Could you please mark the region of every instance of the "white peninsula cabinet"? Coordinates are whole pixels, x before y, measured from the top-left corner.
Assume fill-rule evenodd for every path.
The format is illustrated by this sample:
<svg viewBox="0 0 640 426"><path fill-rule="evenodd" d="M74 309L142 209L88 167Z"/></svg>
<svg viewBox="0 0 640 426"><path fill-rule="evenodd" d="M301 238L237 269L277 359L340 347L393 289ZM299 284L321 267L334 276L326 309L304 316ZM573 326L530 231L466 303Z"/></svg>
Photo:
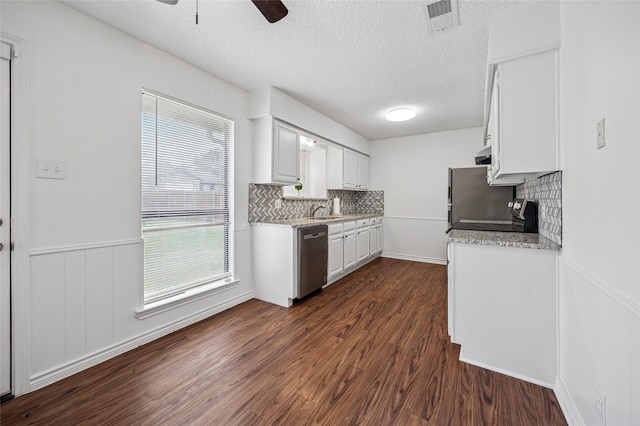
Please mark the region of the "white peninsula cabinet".
<svg viewBox="0 0 640 426"><path fill-rule="evenodd" d="M293 185L300 182L300 146L299 141L300 133L299 129L277 120L270 116L254 119L253 126L253 136L254 160L253 169L254 173L253 182L263 184Z"/></svg>
<svg viewBox="0 0 640 426"><path fill-rule="evenodd" d="M556 359L556 273L557 251L542 249L448 242L448 269L449 333L453 342L461 345L460 360L547 387L553 387L557 372Z"/></svg>
<svg viewBox="0 0 640 426"><path fill-rule="evenodd" d="M366 190L369 186L369 157L363 154L347 148L330 147L327 156L327 187L330 189L345 189Z"/></svg>

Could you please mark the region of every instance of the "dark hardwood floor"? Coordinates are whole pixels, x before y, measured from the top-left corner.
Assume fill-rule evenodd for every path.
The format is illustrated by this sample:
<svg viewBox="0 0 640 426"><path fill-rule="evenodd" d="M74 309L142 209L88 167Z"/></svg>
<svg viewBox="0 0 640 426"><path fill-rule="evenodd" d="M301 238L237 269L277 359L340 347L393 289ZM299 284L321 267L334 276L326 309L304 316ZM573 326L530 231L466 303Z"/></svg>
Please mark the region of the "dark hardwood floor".
<svg viewBox="0 0 640 426"><path fill-rule="evenodd" d="M334 425L545 425L566 424L555 396L551 390L460 362L458 345L450 344L446 328L446 267L436 265L380 258L316 295L288 309L253 300L129 352L42 389L4 403L0 408L2 425L22 424L179 425L304 425L311 424Z"/></svg>

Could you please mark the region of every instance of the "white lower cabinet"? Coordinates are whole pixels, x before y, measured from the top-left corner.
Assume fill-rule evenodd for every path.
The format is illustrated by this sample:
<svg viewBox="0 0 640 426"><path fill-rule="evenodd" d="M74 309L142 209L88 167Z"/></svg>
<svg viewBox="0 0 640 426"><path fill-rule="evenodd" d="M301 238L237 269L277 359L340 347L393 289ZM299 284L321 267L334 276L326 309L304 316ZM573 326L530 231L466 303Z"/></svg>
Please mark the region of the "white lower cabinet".
<svg viewBox="0 0 640 426"><path fill-rule="evenodd" d="M357 221L356 230L356 252L357 256L356 263L361 263L365 261L369 256L370 252L370 244L369 219L363 219Z"/></svg>
<svg viewBox="0 0 640 426"><path fill-rule="evenodd" d="M370 230L369 234L370 242L369 246L370 256L374 256L382 252L383 242L382 221L382 217L378 217L370 219Z"/></svg>
<svg viewBox="0 0 640 426"><path fill-rule="evenodd" d="M328 254L328 281L344 272L344 244L343 223L333 224L328 226L329 241Z"/></svg>
<svg viewBox="0 0 640 426"><path fill-rule="evenodd" d="M556 356L556 273L557 251L549 250L457 243L450 243L448 247L449 331L452 341L461 345L460 360L548 387L553 387L557 373Z"/></svg>
<svg viewBox="0 0 640 426"><path fill-rule="evenodd" d="M264 224L260 224L253 227L252 232L252 239L254 282L254 292L255 298L271 303L286 307L291 306L293 299L297 298L297 228Z"/></svg>
<svg viewBox="0 0 640 426"><path fill-rule="evenodd" d="M377 231L375 223L374 225L374 220L372 220L372 223L369 228L369 256L374 256L377 250Z"/></svg>
<svg viewBox="0 0 640 426"><path fill-rule="evenodd" d="M352 221L329 225L329 249L328 272L328 284L332 283L352 272L356 269L379 256L382 252L382 217L375 217L356 221Z"/></svg>
<svg viewBox="0 0 640 426"><path fill-rule="evenodd" d="M297 234L298 228L280 225L264 224L253 225L253 245L254 295L258 299L286 307L291 306L294 299L298 298L297 279L298 274L297 253ZM370 219L328 224L328 240L327 283L330 284L352 272L377 256L381 251L382 225L381 220L377 223L375 218L371 218L375 225L380 225L376 234L376 247L380 248L371 255L369 235L377 231L370 230Z"/></svg>
<svg viewBox="0 0 640 426"><path fill-rule="evenodd" d="M344 271L346 271L354 266L356 262L356 244L355 225L355 221L350 222L343 223L344 229L344 237L343 244L344 242L343 267Z"/></svg>

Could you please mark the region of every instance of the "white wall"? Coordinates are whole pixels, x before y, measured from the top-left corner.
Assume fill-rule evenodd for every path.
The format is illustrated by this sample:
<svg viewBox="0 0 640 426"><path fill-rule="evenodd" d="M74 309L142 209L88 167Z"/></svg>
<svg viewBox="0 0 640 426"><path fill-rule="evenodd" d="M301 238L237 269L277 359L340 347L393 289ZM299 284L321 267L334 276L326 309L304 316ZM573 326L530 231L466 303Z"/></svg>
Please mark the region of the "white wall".
<svg viewBox="0 0 640 426"><path fill-rule="evenodd" d="M256 118L271 115L323 138L350 148L365 154L369 154L370 141L361 135L339 123L327 117L292 97L273 87L269 87L252 92L250 97L249 118Z"/></svg>
<svg viewBox="0 0 640 426"><path fill-rule="evenodd" d="M637 219L640 206L640 46L640 3L636 2L561 2L562 43L560 61L561 128L563 181L563 248L560 261L559 300L559 381L556 389L572 423L601 424L595 412L595 389L598 384L606 394L607 425L640 425L640 223ZM606 147L596 150L596 121L606 118Z"/></svg>
<svg viewBox="0 0 640 426"><path fill-rule="evenodd" d="M16 144L28 144L29 157L24 164L14 164L15 170L27 170L30 241L22 242L29 245L30 282L14 284L29 286L29 295L18 301L14 315L17 321L29 324L29 336L16 336L19 345L25 345L29 360L16 373L28 377L18 393L42 386L142 343L252 297L251 272L251 237L247 217L251 156L250 146L251 124L247 117L248 93L57 2L8 2L2 1L2 33L21 39L18 61L22 62L26 71L16 79L27 82L25 91L13 95L28 98L28 107L16 111L26 123L30 135ZM134 311L142 307L142 250L140 224L140 127L141 91L143 86L229 116L235 120L235 235L235 275L241 281L231 289L193 301L144 320L134 318ZM35 179L35 166L37 158L65 160L68 166L67 180Z"/></svg>
<svg viewBox="0 0 640 426"><path fill-rule="evenodd" d="M384 190L385 203L384 222L384 256L412 260L437 263L446 263L446 243L448 167L470 167L475 165L474 158L475 153L482 148L483 140L482 128L467 129L372 141L371 146L370 189Z"/></svg>

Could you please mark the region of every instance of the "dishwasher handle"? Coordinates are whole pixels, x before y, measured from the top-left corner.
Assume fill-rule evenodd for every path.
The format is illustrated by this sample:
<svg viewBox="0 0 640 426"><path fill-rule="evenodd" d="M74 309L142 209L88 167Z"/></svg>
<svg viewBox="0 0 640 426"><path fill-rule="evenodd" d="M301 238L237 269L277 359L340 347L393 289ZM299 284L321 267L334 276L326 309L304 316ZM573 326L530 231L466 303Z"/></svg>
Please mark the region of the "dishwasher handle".
<svg viewBox="0 0 640 426"><path fill-rule="evenodd" d="M325 236L327 234L324 232L319 232L317 233L304 235L304 240L313 239Z"/></svg>

